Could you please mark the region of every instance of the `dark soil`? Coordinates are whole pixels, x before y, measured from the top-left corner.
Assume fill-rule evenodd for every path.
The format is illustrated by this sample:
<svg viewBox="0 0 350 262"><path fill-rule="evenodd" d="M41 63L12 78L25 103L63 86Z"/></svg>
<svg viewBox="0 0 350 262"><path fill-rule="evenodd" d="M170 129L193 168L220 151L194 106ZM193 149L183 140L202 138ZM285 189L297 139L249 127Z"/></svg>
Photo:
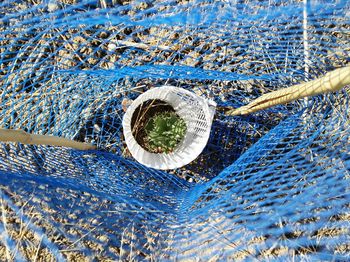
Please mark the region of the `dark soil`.
<svg viewBox="0 0 350 262"><path fill-rule="evenodd" d="M149 145L146 132L145 127L149 120L154 116L159 113L166 112L175 112L172 106L167 103L163 101L158 99L150 100L143 103L139 106L135 110L131 120L131 125L132 133L135 139L140 146L146 150L153 153L163 153L162 151L152 150Z"/></svg>

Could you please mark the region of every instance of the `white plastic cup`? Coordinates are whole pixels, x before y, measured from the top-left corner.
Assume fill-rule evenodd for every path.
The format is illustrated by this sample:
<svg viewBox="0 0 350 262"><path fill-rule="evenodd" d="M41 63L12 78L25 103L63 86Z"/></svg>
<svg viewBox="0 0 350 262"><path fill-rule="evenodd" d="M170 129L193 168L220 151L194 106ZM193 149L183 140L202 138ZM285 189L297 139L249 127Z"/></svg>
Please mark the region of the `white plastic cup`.
<svg viewBox="0 0 350 262"><path fill-rule="evenodd" d="M214 101L205 99L185 89L172 86L164 86L151 89L140 95L128 108L123 118L123 131L127 147L132 155L139 163L152 168L166 170L179 168L190 163L198 157L205 147L208 141L212 123L215 112L216 104ZM152 153L147 151L138 144L132 133L131 121L134 113L137 108L146 101L155 99L163 101L172 106L175 111L186 123L187 129L184 138L175 148L172 153Z"/></svg>

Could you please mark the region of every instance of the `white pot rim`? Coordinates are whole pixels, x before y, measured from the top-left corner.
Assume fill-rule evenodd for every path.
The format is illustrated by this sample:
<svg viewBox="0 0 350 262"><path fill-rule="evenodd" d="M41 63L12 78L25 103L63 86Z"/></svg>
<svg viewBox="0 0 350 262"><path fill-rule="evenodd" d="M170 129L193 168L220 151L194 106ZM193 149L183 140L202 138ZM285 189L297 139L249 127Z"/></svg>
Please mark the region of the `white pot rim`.
<svg viewBox="0 0 350 262"><path fill-rule="evenodd" d="M124 115L122 123L125 140L127 146L132 156L140 163L146 166L157 169L165 170L178 168L188 164L198 157L206 145L210 134L211 125L215 112L216 102L202 98L191 92L182 88L171 86L162 86L153 88L142 94L133 101ZM201 137L197 139L197 142L192 142L190 137L186 134L184 139L177 147L174 151L168 154L164 153L160 153L158 154L149 152L139 145L132 134L131 120L134 112L141 104L149 100L159 99L171 105L180 116L181 106L174 101L171 100L169 94L175 94L173 93L185 96L201 106L205 115L205 121L208 128Z"/></svg>

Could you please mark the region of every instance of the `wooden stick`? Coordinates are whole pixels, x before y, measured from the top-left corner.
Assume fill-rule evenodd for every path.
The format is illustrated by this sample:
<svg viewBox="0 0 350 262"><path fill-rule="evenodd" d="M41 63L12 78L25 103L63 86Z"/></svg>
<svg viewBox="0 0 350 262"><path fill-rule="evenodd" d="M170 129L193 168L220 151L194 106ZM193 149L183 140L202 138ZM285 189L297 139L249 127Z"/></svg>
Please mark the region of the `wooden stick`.
<svg viewBox="0 0 350 262"><path fill-rule="evenodd" d="M268 93L261 96L245 106L227 111L226 114L232 116L249 114L257 111L271 107L275 105L283 104L302 98L310 96L314 96L319 94L338 91L345 86L350 84L350 66L346 67L343 67L327 73L326 75L320 78L311 81Z"/></svg>
<svg viewBox="0 0 350 262"><path fill-rule="evenodd" d="M22 130L0 129L0 141L7 142L16 142L24 144L39 145L48 145L57 146L68 147L80 150L90 150L97 149L95 145L79 142L74 141L69 139L46 135L40 135L30 134Z"/></svg>

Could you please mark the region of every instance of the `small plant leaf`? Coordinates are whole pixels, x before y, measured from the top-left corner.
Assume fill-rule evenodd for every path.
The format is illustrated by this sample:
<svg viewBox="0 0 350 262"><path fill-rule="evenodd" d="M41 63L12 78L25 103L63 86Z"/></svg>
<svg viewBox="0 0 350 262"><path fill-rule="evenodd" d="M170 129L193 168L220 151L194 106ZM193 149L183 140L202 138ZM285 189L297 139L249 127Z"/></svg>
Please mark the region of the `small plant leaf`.
<svg viewBox="0 0 350 262"><path fill-rule="evenodd" d="M153 151L169 153L173 151L175 147L179 144L184 137L187 129L185 121L181 118L174 112L164 112L155 115L149 120L145 127L145 131L147 135L147 139L150 147Z"/></svg>

